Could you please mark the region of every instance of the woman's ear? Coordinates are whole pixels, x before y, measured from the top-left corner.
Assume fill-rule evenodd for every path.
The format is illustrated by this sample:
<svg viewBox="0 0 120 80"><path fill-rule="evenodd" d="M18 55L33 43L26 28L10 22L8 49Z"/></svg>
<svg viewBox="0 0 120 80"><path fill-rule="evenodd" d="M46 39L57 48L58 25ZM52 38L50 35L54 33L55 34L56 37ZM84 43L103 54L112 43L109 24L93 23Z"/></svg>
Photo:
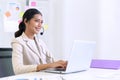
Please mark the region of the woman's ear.
<svg viewBox="0 0 120 80"><path fill-rule="evenodd" d="M27 19L25 17L24 22L24 24L27 25Z"/></svg>
<svg viewBox="0 0 120 80"><path fill-rule="evenodd" d="M26 17L24 20L24 23L28 22L27 21Z"/></svg>

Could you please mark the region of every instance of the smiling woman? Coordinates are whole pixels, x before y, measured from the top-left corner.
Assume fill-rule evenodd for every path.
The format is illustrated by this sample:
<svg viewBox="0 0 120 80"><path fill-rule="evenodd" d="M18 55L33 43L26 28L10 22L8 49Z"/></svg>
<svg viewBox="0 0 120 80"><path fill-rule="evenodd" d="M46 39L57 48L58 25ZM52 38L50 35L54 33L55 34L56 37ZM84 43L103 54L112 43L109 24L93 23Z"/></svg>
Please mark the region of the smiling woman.
<svg viewBox="0 0 120 80"><path fill-rule="evenodd" d="M34 33L32 34L38 33L40 29L43 22L42 17L42 13L40 12L36 9L29 9L29 11L28 9L24 15L23 14L23 19L21 23L19 25L19 30L15 33L15 37L17 37L21 35L23 31L24 32L27 34L31 33L32 32Z"/></svg>
<svg viewBox="0 0 120 80"><path fill-rule="evenodd" d="M29 38L33 39L34 36L29 36L29 34L38 34L41 28L42 22L43 24L42 16L39 15L41 14L35 14L37 15L33 15L35 16L29 21L28 22L26 18L24 22L26 26L26 32L25 30L26 36L27 34Z"/></svg>
<svg viewBox="0 0 120 80"><path fill-rule="evenodd" d="M12 54L12 59L13 67L15 74L19 74L23 73L39 71L43 70L47 68L60 67L65 68L67 63L67 62L62 60L56 61L54 61L54 59L52 55L43 41L36 36L39 32L42 26L43 21L42 17L42 13L38 10L34 8L30 8L32 9L29 9L25 12L23 16L22 21L19 25L19 29L16 33L15 31L15 37L11 43L13 51Z"/></svg>

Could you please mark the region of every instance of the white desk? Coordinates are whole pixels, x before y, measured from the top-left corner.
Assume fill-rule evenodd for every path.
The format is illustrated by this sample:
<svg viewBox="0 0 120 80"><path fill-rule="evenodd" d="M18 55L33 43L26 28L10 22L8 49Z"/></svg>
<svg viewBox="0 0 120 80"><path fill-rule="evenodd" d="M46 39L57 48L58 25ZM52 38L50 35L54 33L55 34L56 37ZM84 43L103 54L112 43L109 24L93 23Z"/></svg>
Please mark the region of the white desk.
<svg viewBox="0 0 120 80"><path fill-rule="evenodd" d="M1 78L0 79L1 80L120 80L120 70L103 69L100 69L92 68L87 71L79 72L80 73L65 74L58 74L50 73L40 72L36 72L24 74L16 75L17 76L12 76Z"/></svg>

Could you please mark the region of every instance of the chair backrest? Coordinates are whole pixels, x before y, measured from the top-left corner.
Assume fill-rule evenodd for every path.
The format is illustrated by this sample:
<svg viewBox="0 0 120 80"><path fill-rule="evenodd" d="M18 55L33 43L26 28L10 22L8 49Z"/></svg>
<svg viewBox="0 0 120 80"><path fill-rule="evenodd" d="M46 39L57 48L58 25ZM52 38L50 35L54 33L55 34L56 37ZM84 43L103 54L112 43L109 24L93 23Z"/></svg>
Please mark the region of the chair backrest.
<svg viewBox="0 0 120 80"><path fill-rule="evenodd" d="M12 58L11 60L12 56L12 49L10 48L0 48L0 77L4 77L14 75L12 64Z"/></svg>

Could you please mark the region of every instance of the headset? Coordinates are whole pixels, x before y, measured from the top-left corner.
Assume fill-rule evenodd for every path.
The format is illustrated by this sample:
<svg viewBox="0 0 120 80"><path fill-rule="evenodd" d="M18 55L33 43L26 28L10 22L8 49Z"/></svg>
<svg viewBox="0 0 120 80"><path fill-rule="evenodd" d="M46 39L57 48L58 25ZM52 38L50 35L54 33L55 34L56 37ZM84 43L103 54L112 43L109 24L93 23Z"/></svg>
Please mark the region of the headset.
<svg viewBox="0 0 120 80"><path fill-rule="evenodd" d="M40 32L40 35L43 35L44 33L44 27L40 28L42 29L42 32Z"/></svg>

